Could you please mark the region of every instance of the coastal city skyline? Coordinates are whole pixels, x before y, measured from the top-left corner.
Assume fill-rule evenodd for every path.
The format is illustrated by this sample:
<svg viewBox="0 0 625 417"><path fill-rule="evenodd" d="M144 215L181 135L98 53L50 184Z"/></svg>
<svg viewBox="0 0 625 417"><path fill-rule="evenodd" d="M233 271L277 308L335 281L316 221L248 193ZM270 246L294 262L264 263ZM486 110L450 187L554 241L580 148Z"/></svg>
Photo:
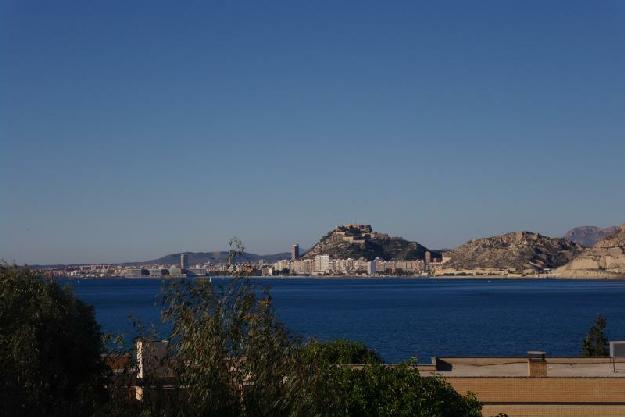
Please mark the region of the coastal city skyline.
<svg viewBox="0 0 625 417"><path fill-rule="evenodd" d="M37 265L39 271L48 276L82 278L172 278L240 275L251 276L298 276L441 277L458 276L559 278L564 277L587 278L610 277L620 278L624 275L625 258L621 247L625 238L625 225L606 227L584 226L571 229L562 237L551 237L532 232L511 232L495 236L473 239L453 249L433 249L416 242L375 230L369 224L346 224L338 226L324 235L310 248L301 252L298 242L291 245L290 252L262 255L246 252L239 238L231 238L229 251L201 252L180 252L145 261L118 263L89 263Z"/></svg>

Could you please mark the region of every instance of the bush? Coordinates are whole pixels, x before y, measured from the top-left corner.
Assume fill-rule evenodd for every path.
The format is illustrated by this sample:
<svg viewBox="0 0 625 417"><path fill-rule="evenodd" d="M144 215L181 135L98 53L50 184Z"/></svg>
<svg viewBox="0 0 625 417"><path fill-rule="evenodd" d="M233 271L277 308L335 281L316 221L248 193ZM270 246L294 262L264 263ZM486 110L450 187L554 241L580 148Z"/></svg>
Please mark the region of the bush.
<svg viewBox="0 0 625 417"><path fill-rule="evenodd" d="M408 363L393 367L376 362L354 366L317 362L308 366L308 373L302 397L294 408L293 416L364 416L382 416L474 417L481 416L481 404L473 395L461 396L448 384L438 377L421 377L415 367Z"/></svg>
<svg viewBox="0 0 625 417"><path fill-rule="evenodd" d="M598 315L593 325L584 339L582 343L582 349L581 353L583 357L605 357L609 355L609 343L604 333L605 331L607 321L602 315Z"/></svg>
<svg viewBox="0 0 625 417"><path fill-rule="evenodd" d="M105 367L100 356L103 350L100 329L95 319L93 309L77 299L69 289L63 289L54 283L43 280L36 273L23 268L1 265L0 270L0 395L0 415L13 416L83 416L92 414L105 400L104 381Z"/></svg>
<svg viewBox="0 0 625 417"><path fill-rule="evenodd" d="M376 352L360 342L351 341L344 339L339 339L331 342L321 342L314 340L309 341L302 349L302 360L313 361L335 364L364 364L383 363L382 359Z"/></svg>

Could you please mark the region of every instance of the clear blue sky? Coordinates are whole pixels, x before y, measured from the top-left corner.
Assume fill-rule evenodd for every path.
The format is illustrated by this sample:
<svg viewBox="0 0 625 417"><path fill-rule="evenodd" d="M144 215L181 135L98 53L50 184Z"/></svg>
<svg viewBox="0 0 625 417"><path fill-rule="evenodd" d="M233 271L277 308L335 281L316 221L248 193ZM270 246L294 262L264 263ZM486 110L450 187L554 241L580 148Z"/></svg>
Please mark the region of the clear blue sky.
<svg viewBox="0 0 625 417"><path fill-rule="evenodd" d="M375 229L418 241L432 248L451 247L471 238L524 229L559 236L571 227L584 224L611 225L625 222L625 1L481 1L477 2L283 1L52 1L0 0L0 258L20 263L103 262L149 259L166 253L223 249L229 237L237 234L253 253L285 252L296 241L306 247L339 223L356 222L372 224Z"/></svg>

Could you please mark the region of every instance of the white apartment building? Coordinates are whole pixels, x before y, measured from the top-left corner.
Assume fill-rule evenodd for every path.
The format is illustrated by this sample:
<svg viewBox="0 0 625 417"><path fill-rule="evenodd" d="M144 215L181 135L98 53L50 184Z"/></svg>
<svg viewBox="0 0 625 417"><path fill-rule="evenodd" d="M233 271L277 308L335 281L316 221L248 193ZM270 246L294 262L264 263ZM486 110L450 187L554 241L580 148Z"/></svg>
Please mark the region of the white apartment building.
<svg viewBox="0 0 625 417"><path fill-rule="evenodd" d="M315 273L326 274L330 272L331 270L331 265L330 256L326 254L324 255L316 255L314 261L314 271Z"/></svg>

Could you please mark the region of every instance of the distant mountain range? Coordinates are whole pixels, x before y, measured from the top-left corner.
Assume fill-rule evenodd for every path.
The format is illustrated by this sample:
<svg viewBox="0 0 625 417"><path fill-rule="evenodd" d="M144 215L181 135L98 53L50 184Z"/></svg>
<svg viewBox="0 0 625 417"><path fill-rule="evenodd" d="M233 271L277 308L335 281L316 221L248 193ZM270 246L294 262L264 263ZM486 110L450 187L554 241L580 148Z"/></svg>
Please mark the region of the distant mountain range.
<svg viewBox="0 0 625 417"><path fill-rule="evenodd" d="M564 237L569 240L585 247L592 247L599 241L617 232L619 228L617 226L613 226L602 228L595 226L581 226L572 229L566 233Z"/></svg>
<svg viewBox="0 0 625 417"><path fill-rule="evenodd" d="M215 251L213 252L182 252L188 255L188 261L189 265L208 263L224 263L228 261L229 251ZM244 252L243 254L237 257L237 262L247 262L254 263L263 260L266 262L272 263L284 259L290 258L290 253L286 252L282 253L265 255L261 255ZM179 264L181 253L175 253L173 254L169 254L159 258L147 261L125 263L126 265L149 264Z"/></svg>

